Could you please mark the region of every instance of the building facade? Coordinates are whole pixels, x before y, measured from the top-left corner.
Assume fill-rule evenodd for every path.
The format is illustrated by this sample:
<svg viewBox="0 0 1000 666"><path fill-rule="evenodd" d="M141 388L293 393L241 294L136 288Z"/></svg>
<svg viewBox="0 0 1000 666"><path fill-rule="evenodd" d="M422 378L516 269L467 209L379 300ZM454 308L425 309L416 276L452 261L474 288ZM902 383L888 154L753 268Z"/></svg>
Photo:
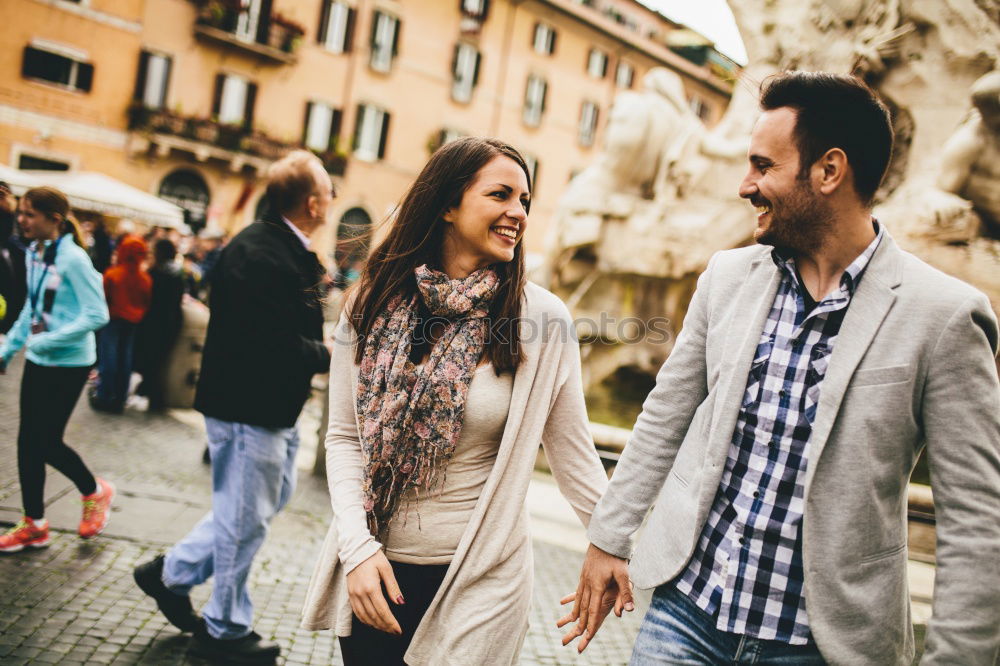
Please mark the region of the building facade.
<svg viewBox="0 0 1000 666"><path fill-rule="evenodd" d="M721 116L732 90L736 67L713 51L695 58L668 45L682 27L630 0L5 0L7 19L0 56L0 160L17 167L99 171L182 205L193 227L207 225L231 233L252 221L260 210L265 169L286 150L303 145L319 154L332 175L337 192L331 230L317 248L329 259L335 234L347 235L387 218L432 151L444 142L464 135L497 136L517 146L528 159L536 179L527 250L541 252L546 224L567 181L594 158L615 93L638 86L650 67L666 66L681 74L693 108L711 125Z"/></svg>

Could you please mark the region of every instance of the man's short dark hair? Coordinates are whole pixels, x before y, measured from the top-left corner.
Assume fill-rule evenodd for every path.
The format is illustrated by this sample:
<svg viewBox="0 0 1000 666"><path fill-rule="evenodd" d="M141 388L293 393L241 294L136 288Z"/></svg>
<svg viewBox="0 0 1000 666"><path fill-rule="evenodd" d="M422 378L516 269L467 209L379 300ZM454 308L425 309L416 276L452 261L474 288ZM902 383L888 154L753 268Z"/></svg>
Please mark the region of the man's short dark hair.
<svg viewBox="0 0 1000 666"><path fill-rule="evenodd" d="M889 111L885 105L863 81L853 76L837 74L791 71L771 77L762 84L760 104L767 111L789 106L797 112L794 134L800 157L800 177L805 177L811 166L833 147L843 150L853 171L855 190L865 204L870 206L887 169L892 152L893 134Z"/></svg>

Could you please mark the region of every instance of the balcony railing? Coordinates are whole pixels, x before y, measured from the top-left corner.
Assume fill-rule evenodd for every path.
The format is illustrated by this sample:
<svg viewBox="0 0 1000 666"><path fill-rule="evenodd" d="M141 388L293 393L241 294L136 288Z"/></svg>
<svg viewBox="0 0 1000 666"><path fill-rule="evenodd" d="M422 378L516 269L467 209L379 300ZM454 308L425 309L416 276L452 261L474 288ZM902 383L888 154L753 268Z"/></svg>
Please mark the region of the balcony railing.
<svg viewBox="0 0 1000 666"><path fill-rule="evenodd" d="M241 166L248 164L262 171L271 162L280 158L288 152L304 146L274 139L261 131L239 125L224 124L209 118L184 116L167 110L149 108L136 104L129 108L129 129L136 133L146 135L151 142L163 147L184 149L189 144L197 145L190 151L203 158L214 157ZM322 160L325 168L332 175L343 176L346 170L347 156L332 150L322 152L312 151Z"/></svg>
<svg viewBox="0 0 1000 666"><path fill-rule="evenodd" d="M196 36L204 40L236 48L270 62L286 64L295 62L295 53L304 35L304 28L280 14L265 15L253 17L248 9L240 9L229 0L194 0L198 6L198 14L194 29Z"/></svg>

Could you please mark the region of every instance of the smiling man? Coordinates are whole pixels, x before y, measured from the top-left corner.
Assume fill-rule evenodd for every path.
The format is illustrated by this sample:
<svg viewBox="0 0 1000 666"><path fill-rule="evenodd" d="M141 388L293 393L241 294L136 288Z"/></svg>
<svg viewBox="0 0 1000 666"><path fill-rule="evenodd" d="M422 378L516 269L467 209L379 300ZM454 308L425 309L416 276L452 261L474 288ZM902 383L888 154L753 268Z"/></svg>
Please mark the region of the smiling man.
<svg viewBox="0 0 1000 666"><path fill-rule="evenodd" d="M897 248L886 227L871 217L871 204L890 160L892 132L887 109L859 79L839 75L793 72L771 78L762 88L762 112L752 134L748 172L738 191L758 210L756 246L716 253L699 282L677 343L659 374L605 495L596 508L587 533L591 541L572 611L559 625L575 624L563 640L584 649L609 611L631 607L629 582L656 590L633 652L632 664L909 664L915 654L907 588L907 484L919 452L927 448L937 511L937 575L924 663L994 664L1000 642L1000 390L994 362L998 341L997 321L985 296ZM630 540L655 502L633 554Z"/></svg>

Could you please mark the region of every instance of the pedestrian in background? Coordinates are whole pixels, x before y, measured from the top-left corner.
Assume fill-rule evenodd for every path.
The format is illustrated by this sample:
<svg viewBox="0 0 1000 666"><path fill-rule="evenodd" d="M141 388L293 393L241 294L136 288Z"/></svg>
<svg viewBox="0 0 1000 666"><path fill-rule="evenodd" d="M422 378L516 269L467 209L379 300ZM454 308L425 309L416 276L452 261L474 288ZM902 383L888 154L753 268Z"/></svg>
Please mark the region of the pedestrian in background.
<svg viewBox="0 0 1000 666"><path fill-rule="evenodd" d="M328 475L334 515L306 600L304 627L311 629L332 628L340 639L345 665L514 664L527 630L532 593L531 543L524 500L541 442L560 489L585 525L608 482L589 432L583 393L579 350L568 309L555 295L526 280L523 244L531 191L528 167L513 147L496 140L465 138L447 144L434 154L404 199L386 240L374 251L353 290L348 291L346 311L337 328L330 381L330 424L326 441Z"/></svg>
<svg viewBox="0 0 1000 666"><path fill-rule="evenodd" d="M53 187L30 188L21 199L19 221L25 237L30 243L26 258L28 298L0 351L0 372L4 372L12 356L22 347L26 347L26 361L21 383L18 443L18 467L24 514L22 521L0 538L0 552L16 552L28 547L38 548L49 545L49 525L44 516L44 487L47 462L70 479L82 495L83 513L78 529L80 537L92 538L105 528L115 490L110 482L95 477L77 454L63 442L64 430L96 357L94 332L109 320L100 276L94 269L84 249L80 230L70 217L67 197Z"/></svg>
<svg viewBox="0 0 1000 666"><path fill-rule="evenodd" d="M133 364L134 345L138 327L150 306L153 281L141 265L147 255L146 243L139 237L129 234L122 238L117 249L115 265L104 272L104 288L111 321L98 335L99 352L98 381L90 403L95 410L116 413L122 413L128 395Z"/></svg>
<svg viewBox="0 0 1000 666"><path fill-rule="evenodd" d="M81 222L81 227L84 233L84 238L86 243L85 248L96 270L103 274L111 264L111 260L113 252L113 242L107 231L103 217L96 215Z"/></svg>
<svg viewBox="0 0 1000 666"><path fill-rule="evenodd" d="M148 271L152 281L150 307L139 326L136 344L135 367L142 375L142 382L136 392L149 398L149 410L156 411L165 408L166 375L169 358L182 326L182 301L184 293L184 285L180 271L175 262L177 250L173 242L165 238L156 241L153 247L154 262Z"/></svg>
<svg viewBox="0 0 1000 666"><path fill-rule="evenodd" d="M246 663L273 662L281 648L252 631L253 609L247 582L252 562L265 537L271 519L287 504L295 485L295 457L299 442L295 423L310 392L312 375L328 371L330 352L322 337L322 283L324 270L310 246L313 234L324 225L333 194L330 178L315 154L296 150L270 167L267 190L272 215L245 228L226 246L216 266L211 293L211 311L195 405L205 416L212 468L212 511L166 554L135 568L135 580L142 590L154 598L167 619L179 629L196 633L191 651L200 656ZM188 591L212 577L214 585L201 619L192 608Z"/></svg>
<svg viewBox="0 0 1000 666"><path fill-rule="evenodd" d="M0 334L5 334L13 325L23 306L26 293L26 268L23 244L16 232L16 201L7 183L0 180L0 295L6 302L6 314L0 317Z"/></svg>

